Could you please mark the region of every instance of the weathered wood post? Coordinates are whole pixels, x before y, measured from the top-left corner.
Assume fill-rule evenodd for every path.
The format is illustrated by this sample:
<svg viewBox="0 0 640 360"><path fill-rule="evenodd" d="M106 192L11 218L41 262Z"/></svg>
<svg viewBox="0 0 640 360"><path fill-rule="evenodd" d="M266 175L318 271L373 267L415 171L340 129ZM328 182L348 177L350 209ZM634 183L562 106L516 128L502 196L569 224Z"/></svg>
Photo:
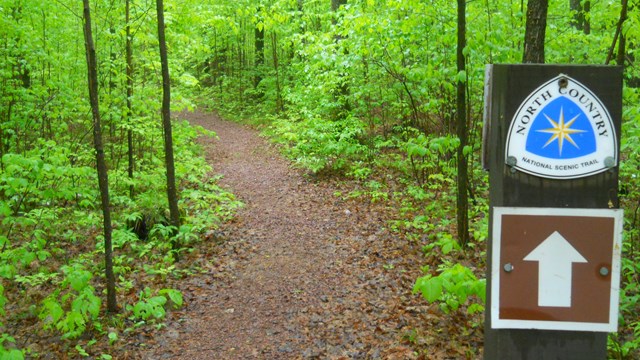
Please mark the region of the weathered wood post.
<svg viewBox="0 0 640 360"><path fill-rule="evenodd" d="M488 247L487 300L484 359L577 360L606 359L607 332L616 331L617 324L622 214L618 207L618 163L621 114L622 71L620 67L539 65L488 65L486 75L485 102L484 166L490 173L490 239Z"/></svg>

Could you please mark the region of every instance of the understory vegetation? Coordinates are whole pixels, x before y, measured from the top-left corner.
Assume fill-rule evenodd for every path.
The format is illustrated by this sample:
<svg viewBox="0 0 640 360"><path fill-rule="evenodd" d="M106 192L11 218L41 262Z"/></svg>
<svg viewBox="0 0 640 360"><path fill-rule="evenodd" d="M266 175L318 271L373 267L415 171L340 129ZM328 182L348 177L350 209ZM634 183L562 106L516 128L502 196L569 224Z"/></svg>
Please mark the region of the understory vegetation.
<svg viewBox="0 0 640 360"><path fill-rule="evenodd" d="M481 165L484 65L492 63L518 63L522 61L526 4L515 1L467 2L467 45L463 51L467 65L465 72L456 70L456 10L453 2L351 0L330 2L280 1L269 4L246 0L242 11L234 4L218 4L203 36L208 46L190 57L210 105L229 117L249 120L262 126L266 135L281 145L293 162L313 176L340 176L360 180L359 190L339 196L360 197L397 209L397 219L386 225L398 234L398 241L408 241L423 249L425 256L424 277L416 279L414 290L430 302L438 303L445 314L456 313L467 314L466 327L482 327L477 314L483 312L485 299L486 243L488 232L488 177ZM639 35L637 4L620 23L622 7L635 5L621 1L591 1L588 13L571 1L550 1L545 48L547 63L576 64L606 64L617 51L625 65L620 176L620 198L625 217L619 331L609 336L609 357L616 359L632 359L640 354L640 287L639 217L640 208L640 155L640 100L637 86L640 69L634 61ZM457 241L456 212L457 150L461 143L456 133L456 82L463 81L468 95L466 105L468 144L463 150L469 165L469 230L471 241L462 245Z"/></svg>
<svg viewBox="0 0 640 360"><path fill-rule="evenodd" d="M479 328L485 303L486 242L488 234L488 177L481 165L484 64L521 62L526 9L524 1L504 0L469 1L467 7L466 71L456 70L456 8L450 0L351 0L347 1L261 0L186 1L167 0L165 6L174 113L199 105L215 109L228 118L252 122L281 147L290 160L313 177L333 176L358 180L358 188L342 197L358 197L397 209L397 219L385 225L397 234L397 239L420 247L425 254L424 276L416 279L414 292L439 305L444 314L459 314L462 327ZM114 266L120 312L105 315L102 219L91 133L93 129L89 105L80 3L66 1L0 0L0 179L0 359L36 358L54 350L71 357L112 358L108 350L120 339L150 326L161 328L166 311L182 306L182 293L166 286L166 279L197 273L205 260L181 262L203 242L210 242L216 226L230 218L241 204L217 184L217 178L202 156L194 138L215 135L176 119L173 132L182 224L178 230L169 225L160 112L161 84L154 1L93 0L100 95L113 215ZM621 53L624 77L620 181L620 198L625 217L619 331L609 336L609 358L630 359L640 356L640 119L640 68L636 62L640 36L638 1L590 1L588 31L576 20L581 13L567 0L550 2L546 42L547 63L604 64L610 53ZM469 166L469 243L459 244L456 229L457 164L456 85L463 82L467 95L465 106L467 145L461 150ZM132 73L127 75L126 39L132 41ZM622 4L632 9L621 22ZM132 92L127 94L127 80L133 80Z"/></svg>
<svg viewBox="0 0 640 360"><path fill-rule="evenodd" d="M104 150L109 169L114 254L113 260L119 309L116 314L106 314L103 224L94 149L91 142L92 122L87 93L87 83L80 3L62 6L54 2L20 1L0 1L0 83L0 359L38 358L42 356L112 358L111 349L123 339L149 327L162 327L166 311L183 306L182 293L167 286L166 278L180 278L200 271L208 260L178 261L189 257L203 241L213 241L212 235L217 226L231 217L240 204L234 196L217 185L218 180L195 142L196 137L216 135L178 119L174 121L173 135L182 224L177 230L170 225L167 202L162 130L159 114L161 81L157 75L157 41L153 34L154 17L149 12L151 3L134 5L131 25L137 32L135 81L132 95L127 99L124 50L115 49L124 44L124 5L118 10L115 3L105 8L96 5L99 55L101 61L100 86L105 138ZM191 106L183 93L176 91L175 112Z"/></svg>

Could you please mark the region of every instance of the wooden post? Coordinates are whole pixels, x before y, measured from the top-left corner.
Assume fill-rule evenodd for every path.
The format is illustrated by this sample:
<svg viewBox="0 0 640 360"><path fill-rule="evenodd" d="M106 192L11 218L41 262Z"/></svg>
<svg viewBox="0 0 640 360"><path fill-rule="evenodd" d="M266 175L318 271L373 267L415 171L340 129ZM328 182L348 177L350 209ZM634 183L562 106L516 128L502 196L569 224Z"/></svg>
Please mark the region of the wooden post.
<svg viewBox="0 0 640 360"><path fill-rule="evenodd" d="M555 178L536 175L514 168L507 160L507 144L511 123L522 106L542 84L563 74L579 82L595 94L608 111L615 130L615 144L619 144L620 125L622 113L622 72L621 67L596 66L521 65L489 65L487 69L484 153L484 167L489 169L490 187L490 224L489 229L493 229L493 207L579 208L590 209L605 209L618 208L618 177L617 154L620 148L615 149L617 162L608 164L610 168L596 173L575 178L559 175ZM487 253L488 259L484 359L489 360L502 359L554 359L571 360L606 359L607 343L607 332L524 329L500 329L492 328L492 270L493 245L490 239ZM531 284L531 296L535 296L537 289L536 284ZM565 149L574 146L565 141Z"/></svg>

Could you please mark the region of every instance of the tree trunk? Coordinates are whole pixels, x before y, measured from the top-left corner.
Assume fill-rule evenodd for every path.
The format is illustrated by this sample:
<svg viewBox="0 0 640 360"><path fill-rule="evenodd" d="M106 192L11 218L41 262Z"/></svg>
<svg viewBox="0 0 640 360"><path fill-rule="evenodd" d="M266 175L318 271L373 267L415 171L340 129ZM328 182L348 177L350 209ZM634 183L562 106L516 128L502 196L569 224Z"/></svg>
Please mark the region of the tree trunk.
<svg viewBox="0 0 640 360"><path fill-rule="evenodd" d="M617 51L616 60L616 64L623 67L625 66L626 41L626 37L624 34L620 34L620 37Z"/></svg>
<svg viewBox="0 0 640 360"><path fill-rule="evenodd" d="M627 18L628 8L628 0L621 0L621 11L619 19L616 28L612 44L610 48L606 59L605 64L608 65L613 58L614 51L617 43L618 42L618 38L622 36L622 29L623 25ZM622 46L624 46L624 42L621 41Z"/></svg>
<svg viewBox="0 0 640 360"><path fill-rule="evenodd" d="M588 0L585 1L581 0L570 0L570 7L574 14L573 23L576 29L580 30L584 32L584 34L590 34L590 22L588 16L590 9L590 1Z"/></svg>
<svg viewBox="0 0 640 360"><path fill-rule="evenodd" d="M279 113L284 110L284 104L281 93L280 81L279 66L278 56L277 49L277 36L275 31L271 33L272 53L272 59L275 72L276 82L276 112Z"/></svg>
<svg viewBox="0 0 640 360"><path fill-rule="evenodd" d="M527 6L526 22L524 48L523 63L545 63L544 45L546 28L548 5L548 0L529 0Z"/></svg>
<svg viewBox="0 0 640 360"><path fill-rule="evenodd" d="M333 12L337 12L340 7L340 6L345 5L347 4L347 0L331 0L331 9Z"/></svg>
<svg viewBox="0 0 640 360"><path fill-rule="evenodd" d="M180 225L180 219L177 194L175 172L172 137L172 131L170 105L170 82L167 51L165 36L164 9L163 0L156 0L158 24L158 35L162 74L163 85L162 116L164 135L165 158L167 185L167 192L169 207L171 225L176 228L174 230L176 234ZM179 244L173 241L172 245L174 249L179 248Z"/></svg>
<svg viewBox="0 0 640 360"><path fill-rule="evenodd" d="M254 33L255 39L255 69L254 86L256 89L262 78L260 74L262 66L264 63L264 24L261 20L255 27ZM260 13L262 9L260 7L258 10L258 19L263 20Z"/></svg>
<svg viewBox="0 0 640 360"><path fill-rule="evenodd" d="M109 313L113 313L117 312L117 307L115 289L115 279L113 270L112 251L112 229L109 205L108 173L103 148L100 115L99 109L97 64L96 53L92 33L90 10L89 0L83 0L84 10L84 33L88 74L88 84L90 103L92 109L94 146L96 154L96 162L103 215L104 240L105 256L105 267L107 287L107 309Z"/></svg>
<svg viewBox="0 0 640 360"><path fill-rule="evenodd" d="M126 114L129 125L127 132L128 158L128 176L131 182L129 186L129 195L132 200L134 196L133 174L134 170L133 141L132 118L133 74L132 43L131 35L130 12L131 0L126 0L125 9L125 16L126 26L125 30L126 34L126 40L125 44L126 52L126 102L127 112Z"/></svg>
<svg viewBox="0 0 640 360"><path fill-rule="evenodd" d="M348 112L352 109L348 101L348 98L350 91L348 83L348 75L345 73L338 74L339 80L339 93L342 98L337 101L343 101L341 108L343 112ZM337 13L340 7L347 4L347 0L331 0L332 22L333 25L336 25L338 21L338 17ZM344 38L340 35L336 34L334 37L337 44L339 42ZM337 47L338 51L340 51L340 47ZM344 54L348 53L344 49Z"/></svg>
<svg viewBox="0 0 640 360"><path fill-rule="evenodd" d="M456 129L460 144L457 150L457 217L458 243L463 247L467 245L469 241L468 216L468 164L467 157L464 150L467 145L468 136L466 110L466 83L465 79L458 78L457 87L456 115L457 119ZM466 71L466 63L463 51L466 45L466 0L458 0L458 18L457 49L457 69L459 74Z"/></svg>

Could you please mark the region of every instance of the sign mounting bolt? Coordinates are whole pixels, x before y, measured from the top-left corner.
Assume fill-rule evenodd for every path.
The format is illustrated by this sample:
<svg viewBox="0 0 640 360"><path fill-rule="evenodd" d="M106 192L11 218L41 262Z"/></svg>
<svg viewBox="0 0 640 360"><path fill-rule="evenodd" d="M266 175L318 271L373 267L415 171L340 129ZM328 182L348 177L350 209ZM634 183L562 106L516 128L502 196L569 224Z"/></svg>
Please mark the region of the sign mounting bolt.
<svg viewBox="0 0 640 360"><path fill-rule="evenodd" d="M506 263L503 267L503 268L505 272L510 273L514 270L514 266L510 263Z"/></svg>
<svg viewBox="0 0 640 360"><path fill-rule="evenodd" d="M513 156L508 156L506 162L508 166L515 166L517 163L517 159Z"/></svg>
<svg viewBox="0 0 640 360"><path fill-rule="evenodd" d="M563 89L567 87L569 82L567 78L563 76L558 80L558 84L559 88Z"/></svg>
<svg viewBox="0 0 640 360"><path fill-rule="evenodd" d="M615 166L615 159L612 157L606 157L604 161L605 166L609 168L611 168Z"/></svg>
<svg viewBox="0 0 640 360"><path fill-rule="evenodd" d="M608 268L603 266L599 270L600 275L605 276L609 275L609 270Z"/></svg>

